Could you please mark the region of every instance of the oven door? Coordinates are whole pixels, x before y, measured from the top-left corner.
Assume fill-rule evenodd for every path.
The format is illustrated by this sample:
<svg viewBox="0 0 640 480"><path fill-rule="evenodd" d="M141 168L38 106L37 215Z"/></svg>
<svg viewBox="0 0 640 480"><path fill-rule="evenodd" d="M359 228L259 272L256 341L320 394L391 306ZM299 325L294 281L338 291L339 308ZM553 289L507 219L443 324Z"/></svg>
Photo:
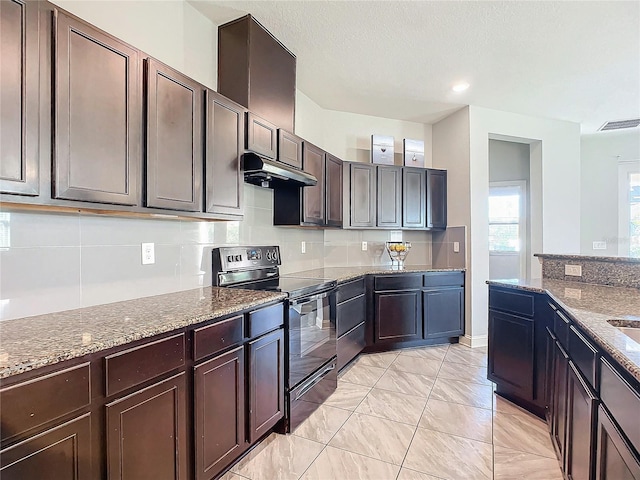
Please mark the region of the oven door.
<svg viewBox="0 0 640 480"><path fill-rule="evenodd" d="M288 330L289 342L289 379L288 386L290 391L330 360L336 356L335 301L335 290L299 299L289 299L289 326Z"/></svg>

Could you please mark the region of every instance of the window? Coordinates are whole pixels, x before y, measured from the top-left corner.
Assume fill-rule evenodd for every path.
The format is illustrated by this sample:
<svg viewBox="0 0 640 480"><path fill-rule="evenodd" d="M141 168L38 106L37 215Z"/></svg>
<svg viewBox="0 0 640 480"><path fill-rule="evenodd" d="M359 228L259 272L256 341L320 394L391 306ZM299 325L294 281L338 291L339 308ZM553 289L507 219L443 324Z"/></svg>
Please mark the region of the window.
<svg viewBox="0 0 640 480"><path fill-rule="evenodd" d="M618 255L628 257L640 258L640 161L627 161L618 163L619 178L618 189L618 203L619 207L618 222Z"/></svg>
<svg viewBox="0 0 640 480"><path fill-rule="evenodd" d="M489 208L489 248L490 252L495 253L501 252L505 253L512 252L520 252L522 247L521 214L522 204L522 195L521 188L517 186L494 186L490 187Z"/></svg>
<svg viewBox="0 0 640 480"><path fill-rule="evenodd" d="M640 258L640 173L631 173L629 176L629 209L630 213L629 218L629 256L631 257Z"/></svg>

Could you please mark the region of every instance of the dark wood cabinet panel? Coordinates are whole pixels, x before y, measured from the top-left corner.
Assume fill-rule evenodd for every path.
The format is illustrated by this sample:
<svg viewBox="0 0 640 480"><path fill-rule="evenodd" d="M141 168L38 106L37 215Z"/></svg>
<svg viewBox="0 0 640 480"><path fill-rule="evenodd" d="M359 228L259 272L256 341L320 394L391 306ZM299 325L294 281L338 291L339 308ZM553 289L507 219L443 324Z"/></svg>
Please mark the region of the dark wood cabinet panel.
<svg viewBox="0 0 640 480"><path fill-rule="evenodd" d="M349 166L349 175L347 187L347 194L350 201L348 215L349 213L349 225L353 227L375 227L375 215L376 169L375 165L352 163Z"/></svg>
<svg viewBox="0 0 640 480"><path fill-rule="evenodd" d="M277 127L273 124L259 117L251 112L248 112L246 123L246 149L269 158L275 159L277 154Z"/></svg>
<svg viewBox="0 0 640 480"><path fill-rule="evenodd" d="M244 347L241 346L227 353L212 359L194 368L195 436L196 478L200 480L209 479L219 473L246 448L245 412L246 408Z"/></svg>
<svg viewBox="0 0 640 480"><path fill-rule="evenodd" d="M11 0L0 2L0 56L2 60L0 70L0 192L36 196L39 192L39 83L39 48L38 44L39 32L39 2Z"/></svg>
<svg viewBox="0 0 640 480"><path fill-rule="evenodd" d="M366 312L366 303L365 294L363 294L348 300L337 305L336 320L336 333L338 337L343 335L357 325L365 320Z"/></svg>
<svg viewBox="0 0 640 480"><path fill-rule="evenodd" d="M426 227L429 229L445 229L447 225L447 171L443 170L427 169L427 204Z"/></svg>
<svg viewBox="0 0 640 480"><path fill-rule="evenodd" d="M193 335L193 356L196 361L201 359L207 356L221 351L229 347L241 344L244 339L244 315L238 315L194 330Z"/></svg>
<svg viewBox="0 0 640 480"><path fill-rule="evenodd" d="M218 214L243 215L243 203L244 181L240 163L243 151L245 124L245 109L215 92L207 90L205 170L205 212Z"/></svg>
<svg viewBox="0 0 640 480"><path fill-rule="evenodd" d="M55 45L54 162L53 197L63 199L129 205L138 205L139 166L141 157L141 83L138 51L118 40L82 22L55 11Z"/></svg>
<svg viewBox="0 0 640 480"><path fill-rule="evenodd" d="M296 168L302 169L302 151L303 139L283 129L278 129L278 155L277 157L278 161L285 163Z"/></svg>
<svg viewBox="0 0 640 480"><path fill-rule="evenodd" d="M377 206L377 227L402 227L403 203L402 193L403 181L403 171L402 167L389 167L377 166L377 198L376 202Z"/></svg>
<svg viewBox="0 0 640 480"><path fill-rule="evenodd" d="M147 85L146 96L146 206L160 208L190 211L202 211L201 199L203 160L203 87L191 79L151 58L145 60Z"/></svg>
<svg viewBox="0 0 640 480"><path fill-rule="evenodd" d="M570 480L592 480L594 471L594 433L596 409L596 398L581 376L573 361L569 361L567 400L567 446L565 460L565 473Z"/></svg>
<svg viewBox="0 0 640 480"><path fill-rule="evenodd" d="M343 162L336 157L327 153L325 157L325 185L325 196L326 202L325 225L335 227L342 227L343 223L343 199L342 195L343 177Z"/></svg>
<svg viewBox="0 0 640 480"><path fill-rule="evenodd" d="M640 462L634 454L633 450L627 442L605 410L601 405L598 410L597 421L597 448L596 469L595 480L640 480Z"/></svg>
<svg viewBox="0 0 640 480"><path fill-rule="evenodd" d="M552 440L561 462L564 462L566 451L567 410L567 391L568 381L569 359L567 354L558 342L554 343L554 353L552 401L551 410L553 414L551 428Z"/></svg>
<svg viewBox="0 0 640 480"><path fill-rule="evenodd" d="M375 293L375 311L374 315L375 339L376 342L417 340L422 338L422 311L421 306L420 291L397 291L393 292Z"/></svg>
<svg viewBox="0 0 640 480"><path fill-rule="evenodd" d="M364 322L362 322L337 340L337 369L340 370L355 358L366 346L365 333L366 331Z"/></svg>
<svg viewBox="0 0 640 480"><path fill-rule="evenodd" d="M146 478L174 480L187 478L187 455L186 386L186 376L184 372L106 405L107 453L108 479L135 480Z"/></svg>
<svg viewBox="0 0 640 480"><path fill-rule="evenodd" d="M427 194L425 170L420 168L403 167L402 171L403 213L402 224L404 228L424 228L426 220Z"/></svg>
<svg viewBox="0 0 640 480"><path fill-rule="evenodd" d="M252 444L269 431L284 415L284 333L281 329L256 339L249 343L249 407L250 411L249 426L249 440Z"/></svg>
<svg viewBox="0 0 640 480"><path fill-rule="evenodd" d="M50 479L63 480L90 480L95 477L92 471L91 428L91 418L89 412L73 420L52 428L5 449L0 452L0 477L4 480Z"/></svg>
<svg viewBox="0 0 640 480"><path fill-rule="evenodd" d="M488 378L492 381L499 384L506 384L511 390L519 393L522 399L532 399L534 394L534 324L533 320L503 313L490 309L489 314L488 365Z"/></svg>
<svg viewBox="0 0 640 480"><path fill-rule="evenodd" d="M464 330L464 288L442 288L444 289L430 290L423 291L423 317L424 339L433 338L457 336L463 334Z"/></svg>
<svg viewBox="0 0 640 480"><path fill-rule="evenodd" d="M325 221L325 162L324 160L325 152L311 143L305 141L303 144L303 170L312 175L318 180L316 186L303 187L302 203L303 223L315 225L324 225Z"/></svg>

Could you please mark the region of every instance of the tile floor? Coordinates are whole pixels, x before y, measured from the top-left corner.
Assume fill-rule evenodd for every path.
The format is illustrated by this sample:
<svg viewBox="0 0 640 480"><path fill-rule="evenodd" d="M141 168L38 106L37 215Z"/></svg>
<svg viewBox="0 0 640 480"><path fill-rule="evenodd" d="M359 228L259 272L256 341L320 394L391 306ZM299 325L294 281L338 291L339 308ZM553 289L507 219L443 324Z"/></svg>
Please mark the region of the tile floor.
<svg viewBox="0 0 640 480"><path fill-rule="evenodd" d="M291 435L272 434L224 476L223 480L264 480L287 479L323 480L382 480L493 479L562 480L562 475L544 422L493 394L492 384L486 379L486 349L473 349L457 344L361 355L340 377L337 391Z"/></svg>

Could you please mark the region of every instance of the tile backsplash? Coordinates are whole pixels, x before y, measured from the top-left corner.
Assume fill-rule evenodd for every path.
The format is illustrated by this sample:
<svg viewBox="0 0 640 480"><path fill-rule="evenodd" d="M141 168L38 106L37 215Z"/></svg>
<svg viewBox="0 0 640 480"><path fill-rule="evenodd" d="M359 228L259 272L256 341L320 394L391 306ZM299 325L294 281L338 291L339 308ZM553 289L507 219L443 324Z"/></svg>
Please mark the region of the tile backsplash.
<svg viewBox="0 0 640 480"><path fill-rule="evenodd" d="M330 230L277 227L272 226L273 194L271 190L245 185L245 215L243 221L219 222L192 221L155 218L124 218L83 213L54 213L7 209L3 205L0 214L0 320L9 319L130 299L211 285L211 249L216 246L244 244L280 244L282 256L282 274L327 266L390 264L390 260L384 249L384 242L389 239L390 232L375 230ZM431 232L404 232L403 240L413 242L406 263L412 265L431 265ZM141 265L141 243L155 243L155 265ZM306 254L301 253L301 241L306 241ZM367 252L361 249L362 240L368 243Z"/></svg>

